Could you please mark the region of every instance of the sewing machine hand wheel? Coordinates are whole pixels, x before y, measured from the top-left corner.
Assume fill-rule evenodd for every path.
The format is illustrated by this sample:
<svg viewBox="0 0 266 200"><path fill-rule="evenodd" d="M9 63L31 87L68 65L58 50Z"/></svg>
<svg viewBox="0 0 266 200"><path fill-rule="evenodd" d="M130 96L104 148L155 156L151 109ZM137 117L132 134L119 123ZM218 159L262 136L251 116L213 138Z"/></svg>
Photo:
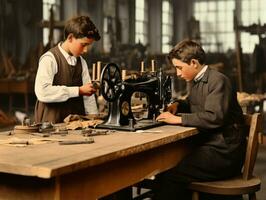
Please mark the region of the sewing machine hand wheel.
<svg viewBox="0 0 266 200"><path fill-rule="evenodd" d="M108 63L103 69L101 75L101 79L100 83L101 87L100 89L101 93L105 100L111 102L113 101L118 97L121 84L122 80L121 74L120 70L117 65L113 63Z"/></svg>

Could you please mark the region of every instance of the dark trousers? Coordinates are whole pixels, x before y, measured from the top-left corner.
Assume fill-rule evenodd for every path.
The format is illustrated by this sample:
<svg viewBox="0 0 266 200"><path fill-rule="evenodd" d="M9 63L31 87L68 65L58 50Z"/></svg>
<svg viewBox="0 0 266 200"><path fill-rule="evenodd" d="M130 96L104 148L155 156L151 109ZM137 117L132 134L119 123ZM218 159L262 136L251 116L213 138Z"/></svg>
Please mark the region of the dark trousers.
<svg viewBox="0 0 266 200"><path fill-rule="evenodd" d="M215 151L215 149L208 147L200 147L187 156L175 167L157 176L155 180L156 182L154 190L155 196L154 200L191 200L192 196L192 192L188 188L189 184L194 181L211 181L225 179L236 175L240 173L241 169L241 161L239 161L235 164L223 157ZM225 196L204 194L200 194L200 200L238 200L242 199L242 196Z"/></svg>
<svg viewBox="0 0 266 200"><path fill-rule="evenodd" d="M119 191L107 196L100 199L101 200L132 200L133 195L132 192L132 187L129 187L125 188Z"/></svg>
<svg viewBox="0 0 266 200"><path fill-rule="evenodd" d="M187 177L180 175L179 179L173 179L171 172L166 172L156 177L156 182L155 186L154 191L155 196L154 196L153 200L191 200L192 198L192 191L191 191L187 188L189 183L188 181L191 180L190 178L186 179ZM243 200L242 196L230 196L218 195L204 194L200 194L200 200Z"/></svg>

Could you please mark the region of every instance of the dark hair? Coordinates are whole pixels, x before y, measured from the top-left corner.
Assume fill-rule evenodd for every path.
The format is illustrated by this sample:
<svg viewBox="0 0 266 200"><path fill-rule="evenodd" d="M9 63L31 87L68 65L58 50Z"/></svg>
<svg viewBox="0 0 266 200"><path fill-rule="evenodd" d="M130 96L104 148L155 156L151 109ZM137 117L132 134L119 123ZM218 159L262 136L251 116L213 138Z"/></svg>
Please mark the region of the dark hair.
<svg viewBox="0 0 266 200"><path fill-rule="evenodd" d="M184 40L180 42L169 52L168 58L170 61L174 58L186 63L189 64L192 59L196 59L198 60L200 64L205 64L205 53L201 45L196 42L192 40Z"/></svg>
<svg viewBox="0 0 266 200"><path fill-rule="evenodd" d="M101 37L98 30L94 24L90 19L88 16L79 16L70 19L67 21L64 30L64 34L65 40L68 36L68 35L72 33L75 38L84 38L82 37L92 38L96 41L100 40Z"/></svg>

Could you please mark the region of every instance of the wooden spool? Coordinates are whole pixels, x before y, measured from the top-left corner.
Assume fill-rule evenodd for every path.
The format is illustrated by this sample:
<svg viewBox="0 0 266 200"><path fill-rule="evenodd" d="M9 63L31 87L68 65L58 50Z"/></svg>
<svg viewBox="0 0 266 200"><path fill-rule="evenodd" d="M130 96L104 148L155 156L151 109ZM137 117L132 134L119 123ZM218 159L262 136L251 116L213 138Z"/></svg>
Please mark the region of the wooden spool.
<svg viewBox="0 0 266 200"><path fill-rule="evenodd" d="M24 134L36 132L39 132L39 126L30 126L16 125L14 128L14 134Z"/></svg>

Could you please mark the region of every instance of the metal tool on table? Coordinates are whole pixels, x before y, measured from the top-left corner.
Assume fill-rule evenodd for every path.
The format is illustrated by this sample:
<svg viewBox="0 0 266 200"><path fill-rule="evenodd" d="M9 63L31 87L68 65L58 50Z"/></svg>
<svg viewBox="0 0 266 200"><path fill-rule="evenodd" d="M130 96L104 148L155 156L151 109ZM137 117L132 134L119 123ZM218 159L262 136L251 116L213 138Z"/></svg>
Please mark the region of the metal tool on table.
<svg viewBox="0 0 266 200"><path fill-rule="evenodd" d="M94 138L90 137L84 139L60 138L25 138L11 137L13 138L3 139L5 140L0 140L0 144L16 146L25 146L38 144L42 144L50 142L57 142L61 145L81 144L89 144L94 143Z"/></svg>
<svg viewBox="0 0 266 200"><path fill-rule="evenodd" d="M103 69L101 75L100 86L100 90L101 94L104 98L109 104L109 109L108 116L107 120L103 123L96 126L96 128L104 128L122 130L134 131L140 129L145 129L161 125L164 123L162 122L158 122L154 119L160 114L160 110L169 103L171 98L171 81L170 76L164 75L161 68L157 72L153 70L150 72L145 72L143 68L142 68L140 76L122 80L120 68L114 63L108 63ZM148 113L147 118L140 120L135 120L131 107L131 98L134 92L141 92L147 95L148 106L147 104Z"/></svg>
<svg viewBox="0 0 266 200"><path fill-rule="evenodd" d="M30 135L42 137L49 137L52 135L49 133L41 133L37 132L33 132L28 134L30 134Z"/></svg>
<svg viewBox="0 0 266 200"><path fill-rule="evenodd" d="M115 130L108 130L92 129L83 129L82 131L81 129L81 134L86 137L96 136L103 135L107 135L115 132Z"/></svg>
<svg viewBox="0 0 266 200"><path fill-rule="evenodd" d="M94 138L90 137L89 138L77 140L67 140L59 141L59 144L62 145L68 145L83 144L89 144L94 143Z"/></svg>
<svg viewBox="0 0 266 200"><path fill-rule="evenodd" d="M54 132L55 130L55 128L51 122L42 122L40 127L39 128L39 132L41 133L45 133Z"/></svg>

